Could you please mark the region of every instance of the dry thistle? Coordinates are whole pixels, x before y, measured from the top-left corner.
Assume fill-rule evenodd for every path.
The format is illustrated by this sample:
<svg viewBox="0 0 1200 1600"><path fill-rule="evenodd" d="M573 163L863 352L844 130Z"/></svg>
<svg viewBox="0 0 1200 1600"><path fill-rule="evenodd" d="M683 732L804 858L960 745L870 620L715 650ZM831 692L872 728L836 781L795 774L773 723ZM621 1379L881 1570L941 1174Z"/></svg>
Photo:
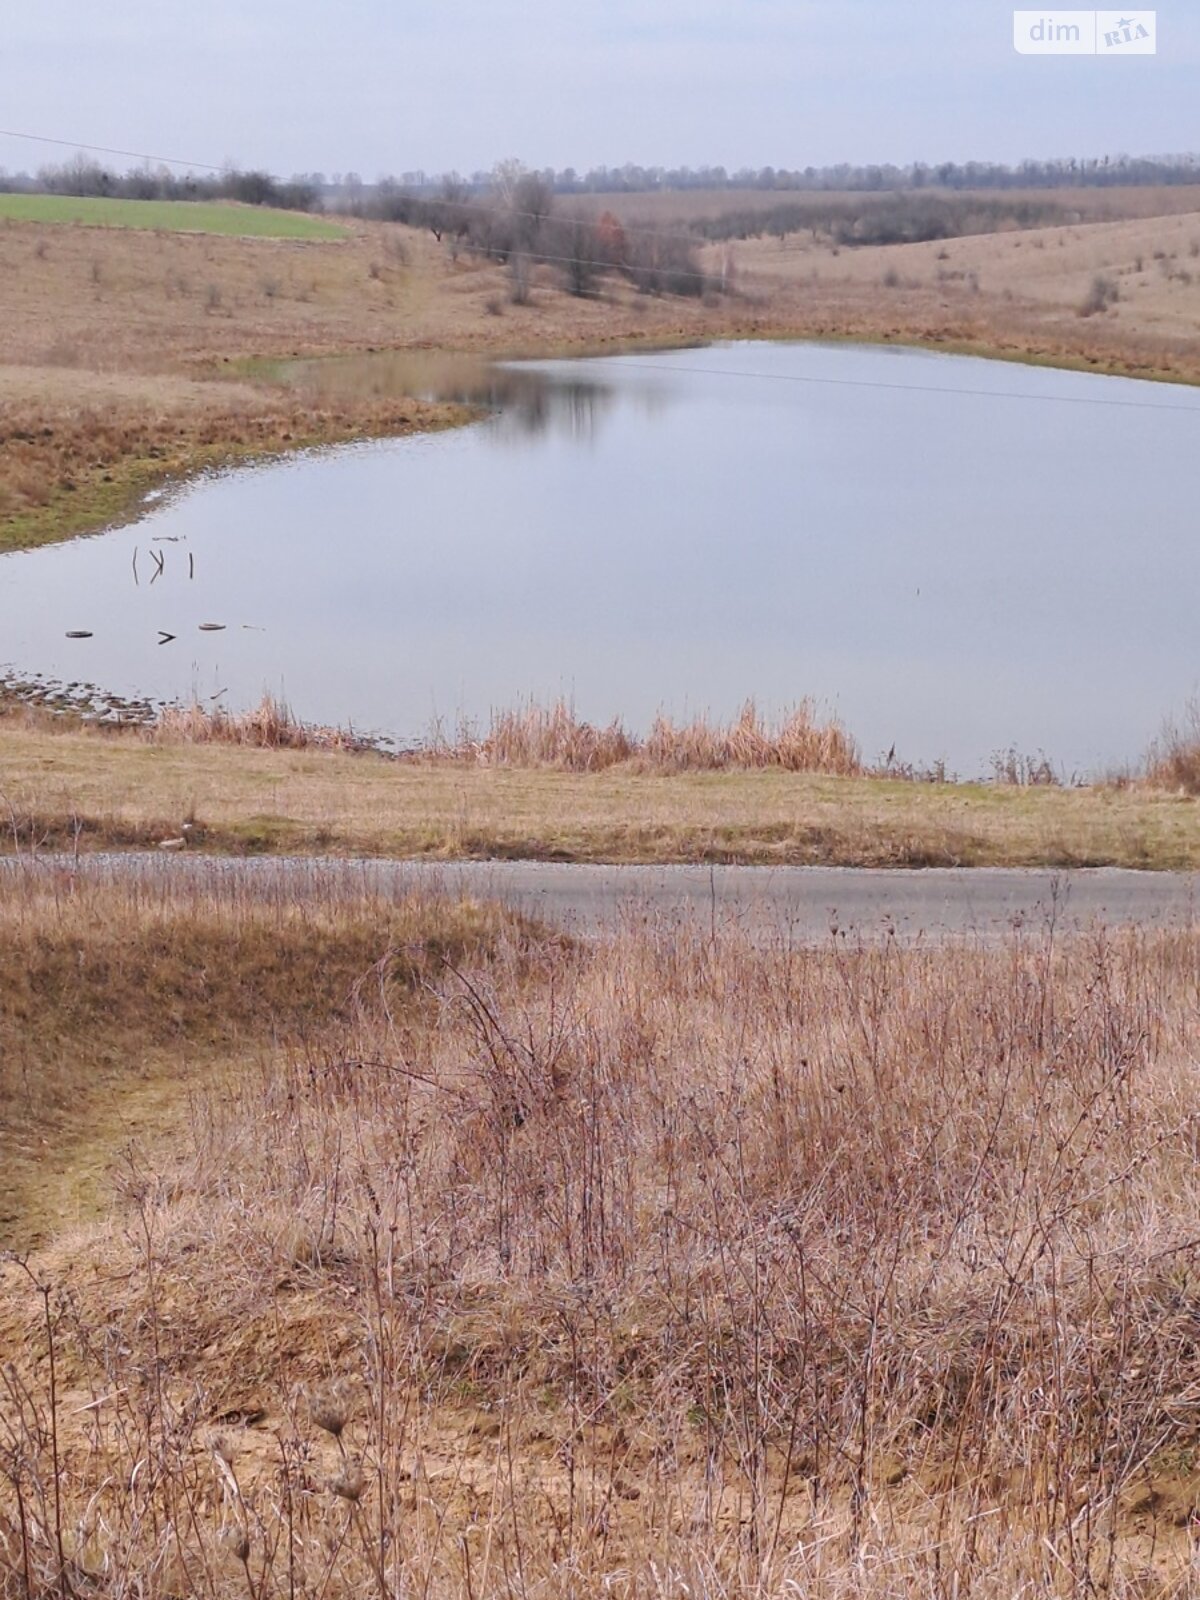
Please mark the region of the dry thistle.
<svg viewBox="0 0 1200 1600"><path fill-rule="evenodd" d="M248 1529L240 1523L235 1523L225 1526L220 1535L221 1541L228 1551L243 1565L247 1564L250 1552L250 1541Z"/></svg>
<svg viewBox="0 0 1200 1600"><path fill-rule="evenodd" d="M357 1503L363 1494L366 1484L365 1474L359 1461L353 1458L346 1461L337 1475L328 1481L328 1487L333 1494L352 1503Z"/></svg>
<svg viewBox="0 0 1200 1600"><path fill-rule="evenodd" d="M347 1386L344 1380L339 1380L308 1395L309 1414L314 1425L339 1440L348 1421L350 1408Z"/></svg>

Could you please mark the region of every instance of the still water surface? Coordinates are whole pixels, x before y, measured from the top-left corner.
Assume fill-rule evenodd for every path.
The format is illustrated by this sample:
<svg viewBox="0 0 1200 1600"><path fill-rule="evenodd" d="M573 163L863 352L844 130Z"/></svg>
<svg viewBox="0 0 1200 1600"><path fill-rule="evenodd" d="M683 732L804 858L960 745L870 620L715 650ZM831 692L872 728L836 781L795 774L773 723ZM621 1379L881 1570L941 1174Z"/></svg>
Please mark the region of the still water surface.
<svg viewBox="0 0 1200 1600"><path fill-rule="evenodd" d="M527 364L503 372L415 375L386 358L289 370L289 382L403 387L485 400L497 413L462 431L327 451L198 481L159 504L134 525L62 546L0 557L0 661L19 671L162 699L218 696L229 707L281 692L302 717L415 739L439 716L450 723L529 696L571 695L582 715L645 727L657 710L732 714L748 694L773 711L809 694L840 714L871 758L885 751L977 775L1000 747L1046 752L1069 773L1131 760L1200 682L1200 541L1197 522L1200 394L1187 389L893 349L741 344L643 356Z"/></svg>

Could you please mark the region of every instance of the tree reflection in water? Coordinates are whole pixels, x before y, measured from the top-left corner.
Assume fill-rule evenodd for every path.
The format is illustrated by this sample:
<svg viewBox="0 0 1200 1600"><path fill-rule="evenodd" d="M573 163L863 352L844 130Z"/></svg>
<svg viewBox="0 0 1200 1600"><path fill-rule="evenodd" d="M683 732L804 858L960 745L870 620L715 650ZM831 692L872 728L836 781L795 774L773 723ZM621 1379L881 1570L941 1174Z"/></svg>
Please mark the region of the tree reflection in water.
<svg viewBox="0 0 1200 1600"><path fill-rule="evenodd" d="M603 379L579 375L577 362L570 373L556 370L556 363L500 364L477 357L436 352L384 351L349 357L316 358L278 363L271 374L280 382L319 398L393 399L399 397L467 405L496 414L503 434L540 435L558 427L575 439L592 437L612 399L611 387Z"/></svg>

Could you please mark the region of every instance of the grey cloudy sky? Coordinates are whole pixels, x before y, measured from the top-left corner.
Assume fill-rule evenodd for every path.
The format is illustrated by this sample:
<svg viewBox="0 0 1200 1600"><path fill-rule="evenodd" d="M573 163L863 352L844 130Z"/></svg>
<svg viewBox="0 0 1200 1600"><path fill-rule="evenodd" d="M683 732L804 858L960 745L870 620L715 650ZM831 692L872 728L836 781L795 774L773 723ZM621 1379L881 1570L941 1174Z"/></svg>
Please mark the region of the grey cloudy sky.
<svg viewBox="0 0 1200 1600"><path fill-rule="evenodd" d="M1158 13L1159 55L1130 59L1020 57L1012 49L1012 9L984 0L439 0L44 0L9 2L0 48L0 124L5 128L204 161L294 171L472 170L513 155L533 165L668 164L780 165L1070 155L1177 153L1200 147L1200 0L1176 0ZM31 169L62 154L0 136L0 166Z"/></svg>

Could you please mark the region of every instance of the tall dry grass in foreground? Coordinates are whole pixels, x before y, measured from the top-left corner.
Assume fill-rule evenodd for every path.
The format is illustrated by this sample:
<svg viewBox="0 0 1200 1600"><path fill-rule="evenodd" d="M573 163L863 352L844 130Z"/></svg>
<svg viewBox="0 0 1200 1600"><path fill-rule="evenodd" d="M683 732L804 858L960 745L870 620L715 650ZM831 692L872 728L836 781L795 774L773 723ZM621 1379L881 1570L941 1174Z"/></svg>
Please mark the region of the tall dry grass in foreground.
<svg viewBox="0 0 1200 1600"><path fill-rule="evenodd" d="M65 859L46 866L31 856L6 865L0 880L0 1141L36 1128L86 1102L101 1082L112 1092L137 1075L139 1060L152 1051L183 1058L233 1052L243 1042L257 1045L321 1036L345 1014L366 972L387 951L386 985L408 992L447 957L458 961L486 947L501 928L516 926L513 916L495 907L374 891L369 878L313 866L260 885L219 869L180 880L117 871L111 879L77 877Z"/></svg>
<svg viewBox="0 0 1200 1600"><path fill-rule="evenodd" d="M14 1360L0 1371L0 1557L9 1593L165 1596L803 1596L1184 1594L1200 1490L1200 1076L1194 1056L1200 949L1195 936L1095 937L1064 945L1045 930L988 949L754 945L733 930L636 927L589 950L509 939L439 963L408 1003L385 983L388 935L351 1011L193 1109L189 1153L170 1161L127 1160L112 1225L69 1237L4 1278L0 1335Z"/></svg>
<svg viewBox="0 0 1200 1600"><path fill-rule="evenodd" d="M629 732L618 718L600 728L580 718L572 705L561 699L545 707L532 701L519 707L494 712L486 735L463 725L452 739L435 730L426 744L430 758L514 767L550 767L573 771L597 771L626 762L642 771L671 772L777 768L785 770L850 775L863 771L857 744L834 717L822 721L813 702L804 700L774 724L762 717L751 699L729 724L701 715L684 724L659 714L644 739Z"/></svg>

